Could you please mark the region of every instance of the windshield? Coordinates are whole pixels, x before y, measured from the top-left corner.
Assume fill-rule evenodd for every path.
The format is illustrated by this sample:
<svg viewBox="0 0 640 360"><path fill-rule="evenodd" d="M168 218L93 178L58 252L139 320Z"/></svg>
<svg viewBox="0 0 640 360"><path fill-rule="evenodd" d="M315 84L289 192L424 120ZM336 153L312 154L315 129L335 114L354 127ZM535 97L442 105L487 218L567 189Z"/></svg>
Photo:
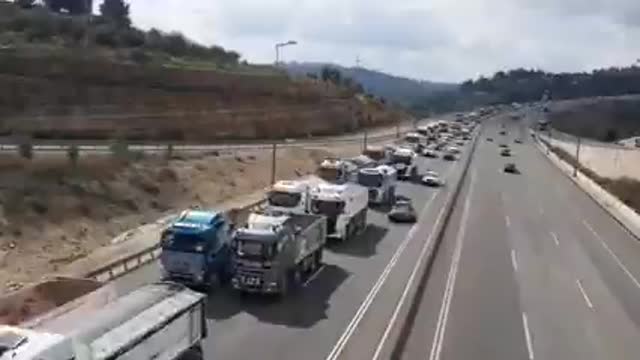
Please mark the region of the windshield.
<svg viewBox="0 0 640 360"><path fill-rule="evenodd" d="M300 203L301 197L301 193L294 193L273 191L268 194L268 201L269 205L273 206L291 208L296 207Z"/></svg>
<svg viewBox="0 0 640 360"><path fill-rule="evenodd" d="M265 243L255 240L237 239L235 242L235 247L236 255L243 258L252 258L269 259L276 255L277 251L277 244L273 243Z"/></svg>
<svg viewBox="0 0 640 360"><path fill-rule="evenodd" d="M359 173L358 176L358 183L363 186L368 187L380 187L382 184L383 180L383 176L380 174L373 174Z"/></svg>
<svg viewBox="0 0 640 360"><path fill-rule="evenodd" d="M399 155L395 155L395 153L392 157L393 164L394 163L401 163L407 165L411 165L412 161L413 160L411 156Z"/></svg>
<svg viewBox="0 0 640 360"><path fill-rule="evenodd" d="M321 167L318 171L318 176L324 180L329 181L335 181L340 179L341 175L341 171L335 168L323 167Z"/></svg>
<svg viewBox="0 0 640 360"><path fill-rule="evenodd" d="M343 212L345 205L344 201L334 201L316 200L312 200L312 209L315 214L321 214L329 216L334 216Z"/></svg>
<svg viewBox="0 0 640 360"><path fill-rule="evenodd" d="M200 235L175 233L170 231L168 231L163 234L163 243L162 245L163 249L176 251L187 252L203 252L207 244L207 240Z"/></svg>

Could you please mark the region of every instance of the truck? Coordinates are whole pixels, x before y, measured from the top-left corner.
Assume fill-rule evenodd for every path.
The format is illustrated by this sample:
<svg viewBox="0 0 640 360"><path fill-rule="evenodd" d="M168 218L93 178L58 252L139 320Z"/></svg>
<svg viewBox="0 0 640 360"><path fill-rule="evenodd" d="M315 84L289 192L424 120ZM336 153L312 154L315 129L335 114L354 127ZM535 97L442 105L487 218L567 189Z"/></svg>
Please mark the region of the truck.
<svg viewBox="0 0 640 360"><path fill-rule="evenodd" d="M315 273L321 267L323 251L326 241L326 220L324 216L294 214L280 215L254 213L250 215L246 226L238 229L234 232L232 243L233 253L233 274L231 282L233 288L242 292L268 294L279 294L283 296L299 287L305 279Z"/></svg>
<svg viewBox="0 0 640 360"><path fill-rule="evenodd" d="M363 154L374 161L379 165L385 164L388 160L388 151L384 147L380 146L369 146L363 150Z"/></svg>
<svg viewBox="0 0 640 360"><path fill-rule="evenodd" d="M0 360L27 360L40 359L55 360L144 359L203 359L202 344L208 334L205 313L206 296L175 283L163 282L146 285L123 296L117 296L113 286L86 279L55 278L20 290L0 298L1 313L11 317L13 321L0 325ZM35 309L29 306L37 303Z"/></svg>
<svg viewBox="0 0 640 360"><path fill-rule="evenodd" d="M376 161L369 157L364 155L360 155L352 158L345 159L329 158L323 160L319 167L317 172L319 177L326 182L337 184L342 184L348 182L357 182L358 169L372 167L376 165Z"/></svg>
<svg viewBox="0 0 640 360"><path fill-rule="evenodd" d="M413 180L417 179L418 174L418 170L416 160L416 154L413 150L405 148L399 148L391 155L391 161L392 165L397 172L397 178L400 180Z"/></svg>
<svg viewBox="0 0 640 360"><path fill-rule="evenodd" d="M395 201L395 195L397 184L397 172L393 167L385 165L381 165L377 167L366 169L361 169L358 174L358 183L368 189L368 198L369 204L376 205L383 205L392 206Z"/></svg>
<svg viewBox="0 0 640 360"><path fill-rule="evenodd" d="M311 189L319 184L327 182L319 177L314 176L310 176L306 178L297 180L285 180L276 182L267 193L267 210L272 213L293 214L306 214L310 213L310 195Z"/></svg>
<svg viewBox="0 0 640 360"><path fill-rule="evenodd" d="M160 260L164 273L164 278L195 287L205 288L224 283L229 279L230 271L230 251L231 233L233 226L223 213L215 211L185 210L161 233L161 250Z"/></svg>
<svg viewBox="0 0 640 360"><path fill-rule="evenodd" d="M327 216L327 237L331 239L336 239L342 241L346 241L353 238L366 229L367 220L368 200L368 189L357 184L349 183L343 185L329 184L324 184L314 188L311 194L311 209L314 214Z"/></svg>

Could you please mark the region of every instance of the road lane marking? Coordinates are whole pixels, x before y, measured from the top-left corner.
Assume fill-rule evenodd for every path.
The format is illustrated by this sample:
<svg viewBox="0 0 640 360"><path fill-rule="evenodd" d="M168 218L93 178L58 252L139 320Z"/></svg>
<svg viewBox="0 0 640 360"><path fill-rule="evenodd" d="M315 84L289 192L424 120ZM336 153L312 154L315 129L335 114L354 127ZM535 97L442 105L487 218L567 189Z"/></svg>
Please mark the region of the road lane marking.
<svg viewBox="0 0 640 360"><path fill-rule="evenodd" d="M590 309L593 309L593 305L584 288L582 285L580 280L576 280L577 285L587 305Z"/></svg>
<svg viewBox="0 0 640 360"><path fill-rule="evenodd" d="M551 235L553 239L555 244L557 245L555 246L559 246L559 240L557 236L554 232L550 232Z"/></svg>
<svg viewBox="0 0 640 360"><path fill-rule="evenodd" d="M321 272L325 269L325 265L323 265L313 274L303 283L303 287L307 287L310 283L318 277Z"/></svg>
<svg viewBox="0 0 640 360"><path fill-rule="evenodd" d="M511 259L513 267L516 272L518 271L518 266L516 254L515 250L511 250Z"/></svg>
<svg viewBox="0 0 640 360"><path fill-rule="evenodd" d="M505 218L506 226L509 227L511 226L510 217L507 215L505 215Z"/></svg>
<svg viewBox="0 0 640 360"><path fill-rule="evenodd" d="M470 189L466 199L461 220L461 226L456 239L456 245L453 256L452 262L450 267L446 285L436 327L430 353L429 360L439 360L441 355L449 312L452 300L458 271L460 262L463 243L468 222L470 203L472 198L475 185L475 170L470 180Z"/></svg>
<svg viewBox="0 0 640 360"><path fill-rule="evenodd" d="M367 311L382 286L388 277L392 269L395 265L409 243L413 238L413 236L407 236L403 241L394 254L358 309L354 316L351 320L327 357L326 360L334 360L338 358L345 346ZM419 219L421 219L426 213L436 194L434 191L431 195L421 213ZM410 235L415 233L414 227L415 227L419 224L419 220L409 231Z"/></svg>
<svg viewBox="0 0 640 360"><path fill-rule="evenodd" d="M534 359L534 356L532 342L531 336L528 323L528 319L526 314L524 311L522 314L523 325L525 336L526 343L529 359L532 360Z"/></svg>
<svg viewBox="0 0 640 360"><path fill-rule="evenodd" d="M604 240L585 219L583 223L587 229L591 231L594 236L599 240L604 247L614 259L618 265L626 274L639 289L640 287L640 282L636 278L627 268L616 254L612 250L609 246Z"/></svg>

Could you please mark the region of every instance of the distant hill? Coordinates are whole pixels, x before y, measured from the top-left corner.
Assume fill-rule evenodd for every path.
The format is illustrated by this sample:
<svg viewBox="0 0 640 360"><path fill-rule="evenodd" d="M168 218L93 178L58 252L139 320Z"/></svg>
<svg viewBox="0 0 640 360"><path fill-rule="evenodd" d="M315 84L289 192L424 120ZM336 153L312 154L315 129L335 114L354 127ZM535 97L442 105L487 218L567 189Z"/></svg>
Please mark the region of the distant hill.
<svg viewBox="0 0 640 360"><path fill-rule="evenodd" d="M323 66L328 66L340 70L343 76L352 78L363 86L367 92L372 94L403 105L410 105L418 99L423 98L437 92L455 90L458 86L457 84L441 83L417 80L392 75L377 71L370 70L362 68L346 67L332 64L320 63L294 63L286 64L287 69L290 74L294 76L305 76L310 73L319 75Z"/></svg>

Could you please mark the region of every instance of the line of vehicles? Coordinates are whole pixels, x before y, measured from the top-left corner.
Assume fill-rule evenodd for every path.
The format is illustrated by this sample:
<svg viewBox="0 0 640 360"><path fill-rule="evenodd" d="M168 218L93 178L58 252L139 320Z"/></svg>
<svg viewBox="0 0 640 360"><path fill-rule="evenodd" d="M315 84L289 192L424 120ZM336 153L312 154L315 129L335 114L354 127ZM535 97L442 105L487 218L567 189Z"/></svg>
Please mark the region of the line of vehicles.
<svg viewBox="0 0 640 360"><path fill-rule="evenodd" d="M164 274L164 281L143 286L123 296L111 285L85 279L59 278L48 280L14 293L0 297L0 325L0 350L0 360L46 359L51 360L146 359L202 359L202 342L208 335L206 316L206 291L219 286L229 286L242 293L277 294L283 296L297 289L322 266L324 250L329 241L345 242L353 240L366 230L369 207L388 208L389 221L416 222L417 216L410 199L397 193L398 181L417 181L429 186L441 186L445 184L436 172L430 170L423 174L418 172L417 160L419 156L434 157L451 155L456 160L465 139L470 139L473 124L439 122L407 135L400 144L381 147L367 147L361 156L345 159L327 159L320 164L316 176L276 182L267 193L265 209L249 214L240 227L232 223L225 213L216 211L184 210L160 235L160 261Z"/></svg>

